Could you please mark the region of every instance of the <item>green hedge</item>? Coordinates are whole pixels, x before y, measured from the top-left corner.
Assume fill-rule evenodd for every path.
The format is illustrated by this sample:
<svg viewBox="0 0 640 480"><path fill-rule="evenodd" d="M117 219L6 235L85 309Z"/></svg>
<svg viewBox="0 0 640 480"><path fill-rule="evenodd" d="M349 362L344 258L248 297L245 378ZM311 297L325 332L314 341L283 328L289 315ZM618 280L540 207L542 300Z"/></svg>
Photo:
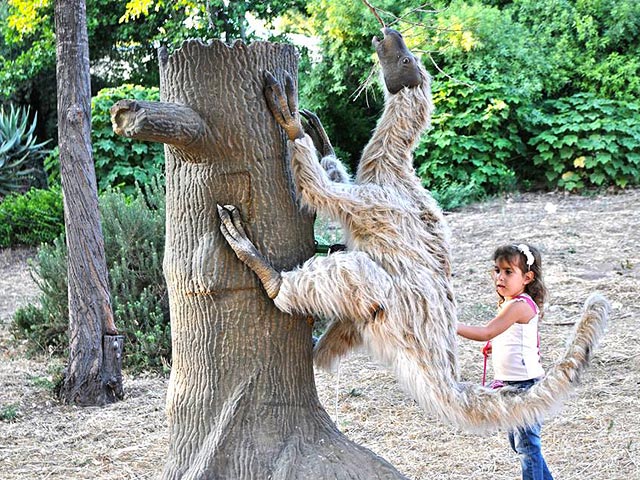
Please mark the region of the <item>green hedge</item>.
<svg viewBox="0 0 640 480"><path fill-rule="evenodd" d="M0 202L0 247L9 247L18 245L37 246L42 243L51 242L64 232L64 218L62 194L59 187L47 190L33 189L24 194L12 194Z"/></svg>
<svg viewBox="0 0 640 480"><path fill-rule="evenodd" d="M532 110L527 119L527 128L532 136L528 142L533 149L532 155L533 163L551 188L559 187L569 190L581 190L587 187L617 186L623 188L629 185L637 185L640 180L640 103L604 99L588 93L582 93L565 98L546 102L541 108Z"/></svg>
<svg viewBox="0 0 640 480"><path fill-rule="evenodd" d="M434 86L435 113L432 120L432 128L423 138L415 152L415 160L424 185L432 191L445 208L452 208L487 195L513 189L516 185L516 175L513 165L517 159L526 156L526 147L521 137L517 121L517 114L521 99L509 89L497 84L473 87L463 86L451 81Z"/></svg>
<svg viewBox="0 0 640 480"><path fill-rule="evenodd" d="M92 100L92 135L93 153L99 190L104 191L110 188L121 188L128 194L135 192L136 184L146 185L164 170L164 145L156 142L143 142L119 136L113 132L109 109L120 99L132 99L150 101L159 101L159 90L156 86L148 88L136 85L125 84L118 87L102 89Z"/></svg>
<svg viewBox="0 0 640 480"><path fill-rule="evenodd" d="M536 188L576 191L613 186L621 188L640 183L640 103L600 98L592 93L580 93L569 97L541 102L539 106L505 87L491 84L474 88L444 84L434 89L434 100L438 108L433 118L433 128L424 137L415 152L417 170L427 188L432 190L444 208L452 208L492 194L518 189L525 190Z"/></svg>

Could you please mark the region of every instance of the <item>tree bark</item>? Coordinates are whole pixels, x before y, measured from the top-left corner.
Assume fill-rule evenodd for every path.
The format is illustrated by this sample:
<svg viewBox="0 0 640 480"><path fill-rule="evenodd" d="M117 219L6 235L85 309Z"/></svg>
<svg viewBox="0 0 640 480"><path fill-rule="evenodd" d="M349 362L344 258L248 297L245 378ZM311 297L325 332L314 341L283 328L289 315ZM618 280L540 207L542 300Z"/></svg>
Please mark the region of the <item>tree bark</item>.
<svg viewBox="0 0 640 480"><path fill-rule="evenodd" d="M89 54L84 0L57 0L55 7L57 54L58 119L61 178L63 190L68 263L69 331L69 361L60 395L63 402L81 405L102 405L116 400L122 391L122 377L119 370L121 363L105 366L103 353L103 334L116 334L111 306L103 238L99 215L96 179L92 156L91 141ZM111 382L111 387L105 381L105 367Z"/></svg>
<svg viewBox="0 0 640 480"><path fill-rule="evenodd" d="M218 41L207 45L190 40L170 57L161 51L161 101L153 106L143 102L123 101L111 108L114 130L139 139L162 139L166 144L167 234L164 267L170 298L173 356L167 406L171 442L163 479L302 479L315 478L354 479L403 478L391 465L368 450L349 441L337 429L318 401L313 372L310 319L289 316L276 309L253 273L240 262L221 236L216 205L233 204L240 209L248 234L258 248L278 270L291 269L314 254L313 217L300 212L290 174L286 140L267 107L263 94L263 72L267 69L283 82L285 70L297 77L297 58L292 46L258 42L248 46L238 41L232 48ZM183 116L174 115L178 107Z"/></svg>

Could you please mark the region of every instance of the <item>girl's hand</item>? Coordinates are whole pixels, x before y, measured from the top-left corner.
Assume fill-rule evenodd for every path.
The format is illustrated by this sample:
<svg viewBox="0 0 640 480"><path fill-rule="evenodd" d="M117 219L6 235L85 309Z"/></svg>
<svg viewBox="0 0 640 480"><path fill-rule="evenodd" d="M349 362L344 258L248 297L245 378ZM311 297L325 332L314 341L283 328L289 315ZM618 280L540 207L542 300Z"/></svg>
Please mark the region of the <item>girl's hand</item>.
<svg viewBox="0 0 640 480"><path fill-rule="evenodd" d="M491 341L487 341L482 350L483 355L486 357L492 354L492 345Z"/></svg>

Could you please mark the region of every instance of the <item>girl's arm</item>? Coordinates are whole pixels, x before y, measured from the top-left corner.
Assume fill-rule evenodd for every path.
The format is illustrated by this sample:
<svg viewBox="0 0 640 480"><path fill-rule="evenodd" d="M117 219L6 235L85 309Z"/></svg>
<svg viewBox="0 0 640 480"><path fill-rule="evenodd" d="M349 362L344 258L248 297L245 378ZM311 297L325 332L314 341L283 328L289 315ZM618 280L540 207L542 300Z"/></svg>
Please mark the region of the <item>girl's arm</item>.
<svg viewBox="0 0 640 480"><path fill-rule="evenodd" d="M483 326L475 326L463 324L458 324L457 329L457 333L465 338L478 341L484 341L491 340L503 332L508 328L515 323L527 323L532 318L531 309L525 302L512 302L500 311L496 317Z"/></svg>

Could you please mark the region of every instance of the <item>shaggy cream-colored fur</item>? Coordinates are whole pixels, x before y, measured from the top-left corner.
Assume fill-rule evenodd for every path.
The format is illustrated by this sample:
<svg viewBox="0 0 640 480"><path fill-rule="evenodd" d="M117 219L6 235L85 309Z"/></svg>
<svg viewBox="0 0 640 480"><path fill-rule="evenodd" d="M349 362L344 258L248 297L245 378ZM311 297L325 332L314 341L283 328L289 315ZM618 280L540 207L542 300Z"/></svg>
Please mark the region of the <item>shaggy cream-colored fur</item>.
<svg viewBox="0 0 640 480"><path fill-rule="evenodd" d="M318 159L311 137L291 129L292 171L301 203L341 223L346 234L347 251L311 259L293 271L274 273L255 249L247 255L247 243L238 214L229 206L220 209L222 221L221 230L240 258L258 273L278 308L286 312L319 315L333 320L315 348L314 359L319 367L330 369L353 348L363 346L378 360L392 369L399 382L426 410L465 429L486 430L532 424L557 409L576 386L606 325L609 311L608 302L601 296L593 294L586 302L583 316L576 326L564 355L534 387L523 392L508 388L495 390L459 381L457 359L456 304L452 287L448 230L439 207L414 172L412 152L420 136L429 125L433 109L429 75L420 64L421 85L386 94L385 109L374 133L363 154L353 183L332 182ZM332 157L321 161L334 165L337 160ZM293 104L292 119L298 122ZM280 106L287 103L280 97Z"/></svg>

